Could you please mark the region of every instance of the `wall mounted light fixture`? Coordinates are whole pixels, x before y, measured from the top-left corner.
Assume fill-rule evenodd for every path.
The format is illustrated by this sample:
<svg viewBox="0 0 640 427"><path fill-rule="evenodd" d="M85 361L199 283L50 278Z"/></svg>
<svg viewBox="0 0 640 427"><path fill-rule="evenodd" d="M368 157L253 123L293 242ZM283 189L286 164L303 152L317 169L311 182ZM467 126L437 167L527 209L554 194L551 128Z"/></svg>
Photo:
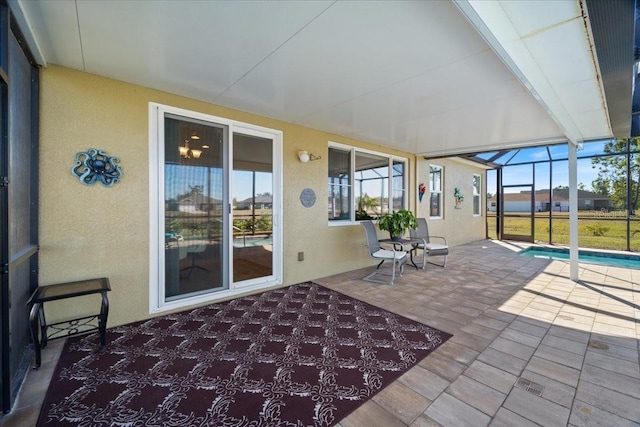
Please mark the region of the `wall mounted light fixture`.
<svg viewBox="0 0 640 427"><path fill-rule="evenodd" d="M321 159L321 156L316 156L312 154L307 151L299 151L298 154L299 159L302 163L306 163L310 161L313 161Z"/></svg>
<svg viewBox="0 0 640 427"><path fill-rule="evenodd" d="M181 157L183 157L186 159L192 158L196 159L200 158L201 154L202 154L202 150L196 149L190 149L188 140L185 140L184 146L179 146L178 149Z"/></svg>

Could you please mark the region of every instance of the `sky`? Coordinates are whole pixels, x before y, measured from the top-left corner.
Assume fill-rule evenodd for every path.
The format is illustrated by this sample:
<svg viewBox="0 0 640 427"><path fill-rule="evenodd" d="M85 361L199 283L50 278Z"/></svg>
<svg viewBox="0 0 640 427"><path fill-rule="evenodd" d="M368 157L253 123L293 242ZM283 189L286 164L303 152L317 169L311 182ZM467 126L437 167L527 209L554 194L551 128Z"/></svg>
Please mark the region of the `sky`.
<svg viewBox="0 0 640 427"><path fill-rule="evenodd" d="M553 182L549 185L549 163L540 163L535 165L536 169L536 178L535 189L539 190L553 188L560 186L568 186L569 182L568 175L568 161L553 161ZM532 184L533 175L532 172L533 164L525 165L506 166L503 170L503 185ZM591 158L579 158L577 166L577 180L578 184L583 183L585 190L592 191L592 182L598 177L598 169L592 167ZM495 171L493 174L489 173L487 180L487 192L494 194L496 193ZM532 161L539 160L531 158Z"/></svg>

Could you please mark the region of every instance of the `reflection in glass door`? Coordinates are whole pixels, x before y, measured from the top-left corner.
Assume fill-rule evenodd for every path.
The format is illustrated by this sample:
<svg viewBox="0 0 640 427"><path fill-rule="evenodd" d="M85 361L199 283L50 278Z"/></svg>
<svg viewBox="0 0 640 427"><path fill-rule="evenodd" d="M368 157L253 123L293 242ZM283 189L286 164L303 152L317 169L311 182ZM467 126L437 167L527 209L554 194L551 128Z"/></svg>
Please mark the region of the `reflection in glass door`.
<svg viewBox="0 0 640 427"><path fill-rule="evenodd" d="M227 215L225 164L226 145L228 130L225 126L173 115L165 115L164 166L165 279L164 296L166 301L227 289L229 281L225 281L227 265L225 238Z"/></svg>
<svg viewBox="0 0 640 427"><path fill-rule="evenodd" d="M273 275L274 256L273 251L273 140L269 138L238 133L233 133L233 188L232 192L233 220L233 282L245 282L249 284L258 279Z"/></svg>

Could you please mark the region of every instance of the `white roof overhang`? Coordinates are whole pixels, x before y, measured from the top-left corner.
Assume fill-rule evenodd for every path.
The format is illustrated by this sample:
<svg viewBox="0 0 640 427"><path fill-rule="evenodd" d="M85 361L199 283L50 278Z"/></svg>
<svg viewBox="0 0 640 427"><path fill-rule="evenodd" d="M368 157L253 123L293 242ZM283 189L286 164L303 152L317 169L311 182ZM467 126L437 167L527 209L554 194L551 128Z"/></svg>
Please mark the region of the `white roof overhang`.
<svg viewBox="0 0 640 427"><path fill-rule="evenodd" d="M148 87L422 155L437 156L537 145L569 140L575 142L614 136L585 4L579 0L537 1L485 1L469 0L443 1L308 1L248 2L226 1L177 1L9 0L10 7L36 60L43 66L50 63ZM629 72L629 97L633 77Z"/></svg>

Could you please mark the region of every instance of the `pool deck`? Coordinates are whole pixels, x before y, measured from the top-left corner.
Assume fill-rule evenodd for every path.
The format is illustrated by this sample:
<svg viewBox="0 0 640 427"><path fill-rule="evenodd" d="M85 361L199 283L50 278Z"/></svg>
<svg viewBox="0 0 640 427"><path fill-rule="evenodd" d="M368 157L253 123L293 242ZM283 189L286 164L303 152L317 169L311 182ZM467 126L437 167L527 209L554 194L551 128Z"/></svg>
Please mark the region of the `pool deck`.
<svg viewBox="0 0 640 427"><path fill-rule="evenodd" d="M424 271L406 267L404 277L397 278L394 287L361 281L375 266L313 280L323 285L455 335L413 368L339 423L338 427L449 426L589 426L593 425L640 426L640 270L585 264L580 265L578 283L569 280L569 262L520 256L516 253L523 245L488 240L452 247L446 269L430 265ZM40 370L29 372L12 413L3 417L0 426L34 425L61 348L62 339L51 343L43 353L43 364Z"/></svg>

